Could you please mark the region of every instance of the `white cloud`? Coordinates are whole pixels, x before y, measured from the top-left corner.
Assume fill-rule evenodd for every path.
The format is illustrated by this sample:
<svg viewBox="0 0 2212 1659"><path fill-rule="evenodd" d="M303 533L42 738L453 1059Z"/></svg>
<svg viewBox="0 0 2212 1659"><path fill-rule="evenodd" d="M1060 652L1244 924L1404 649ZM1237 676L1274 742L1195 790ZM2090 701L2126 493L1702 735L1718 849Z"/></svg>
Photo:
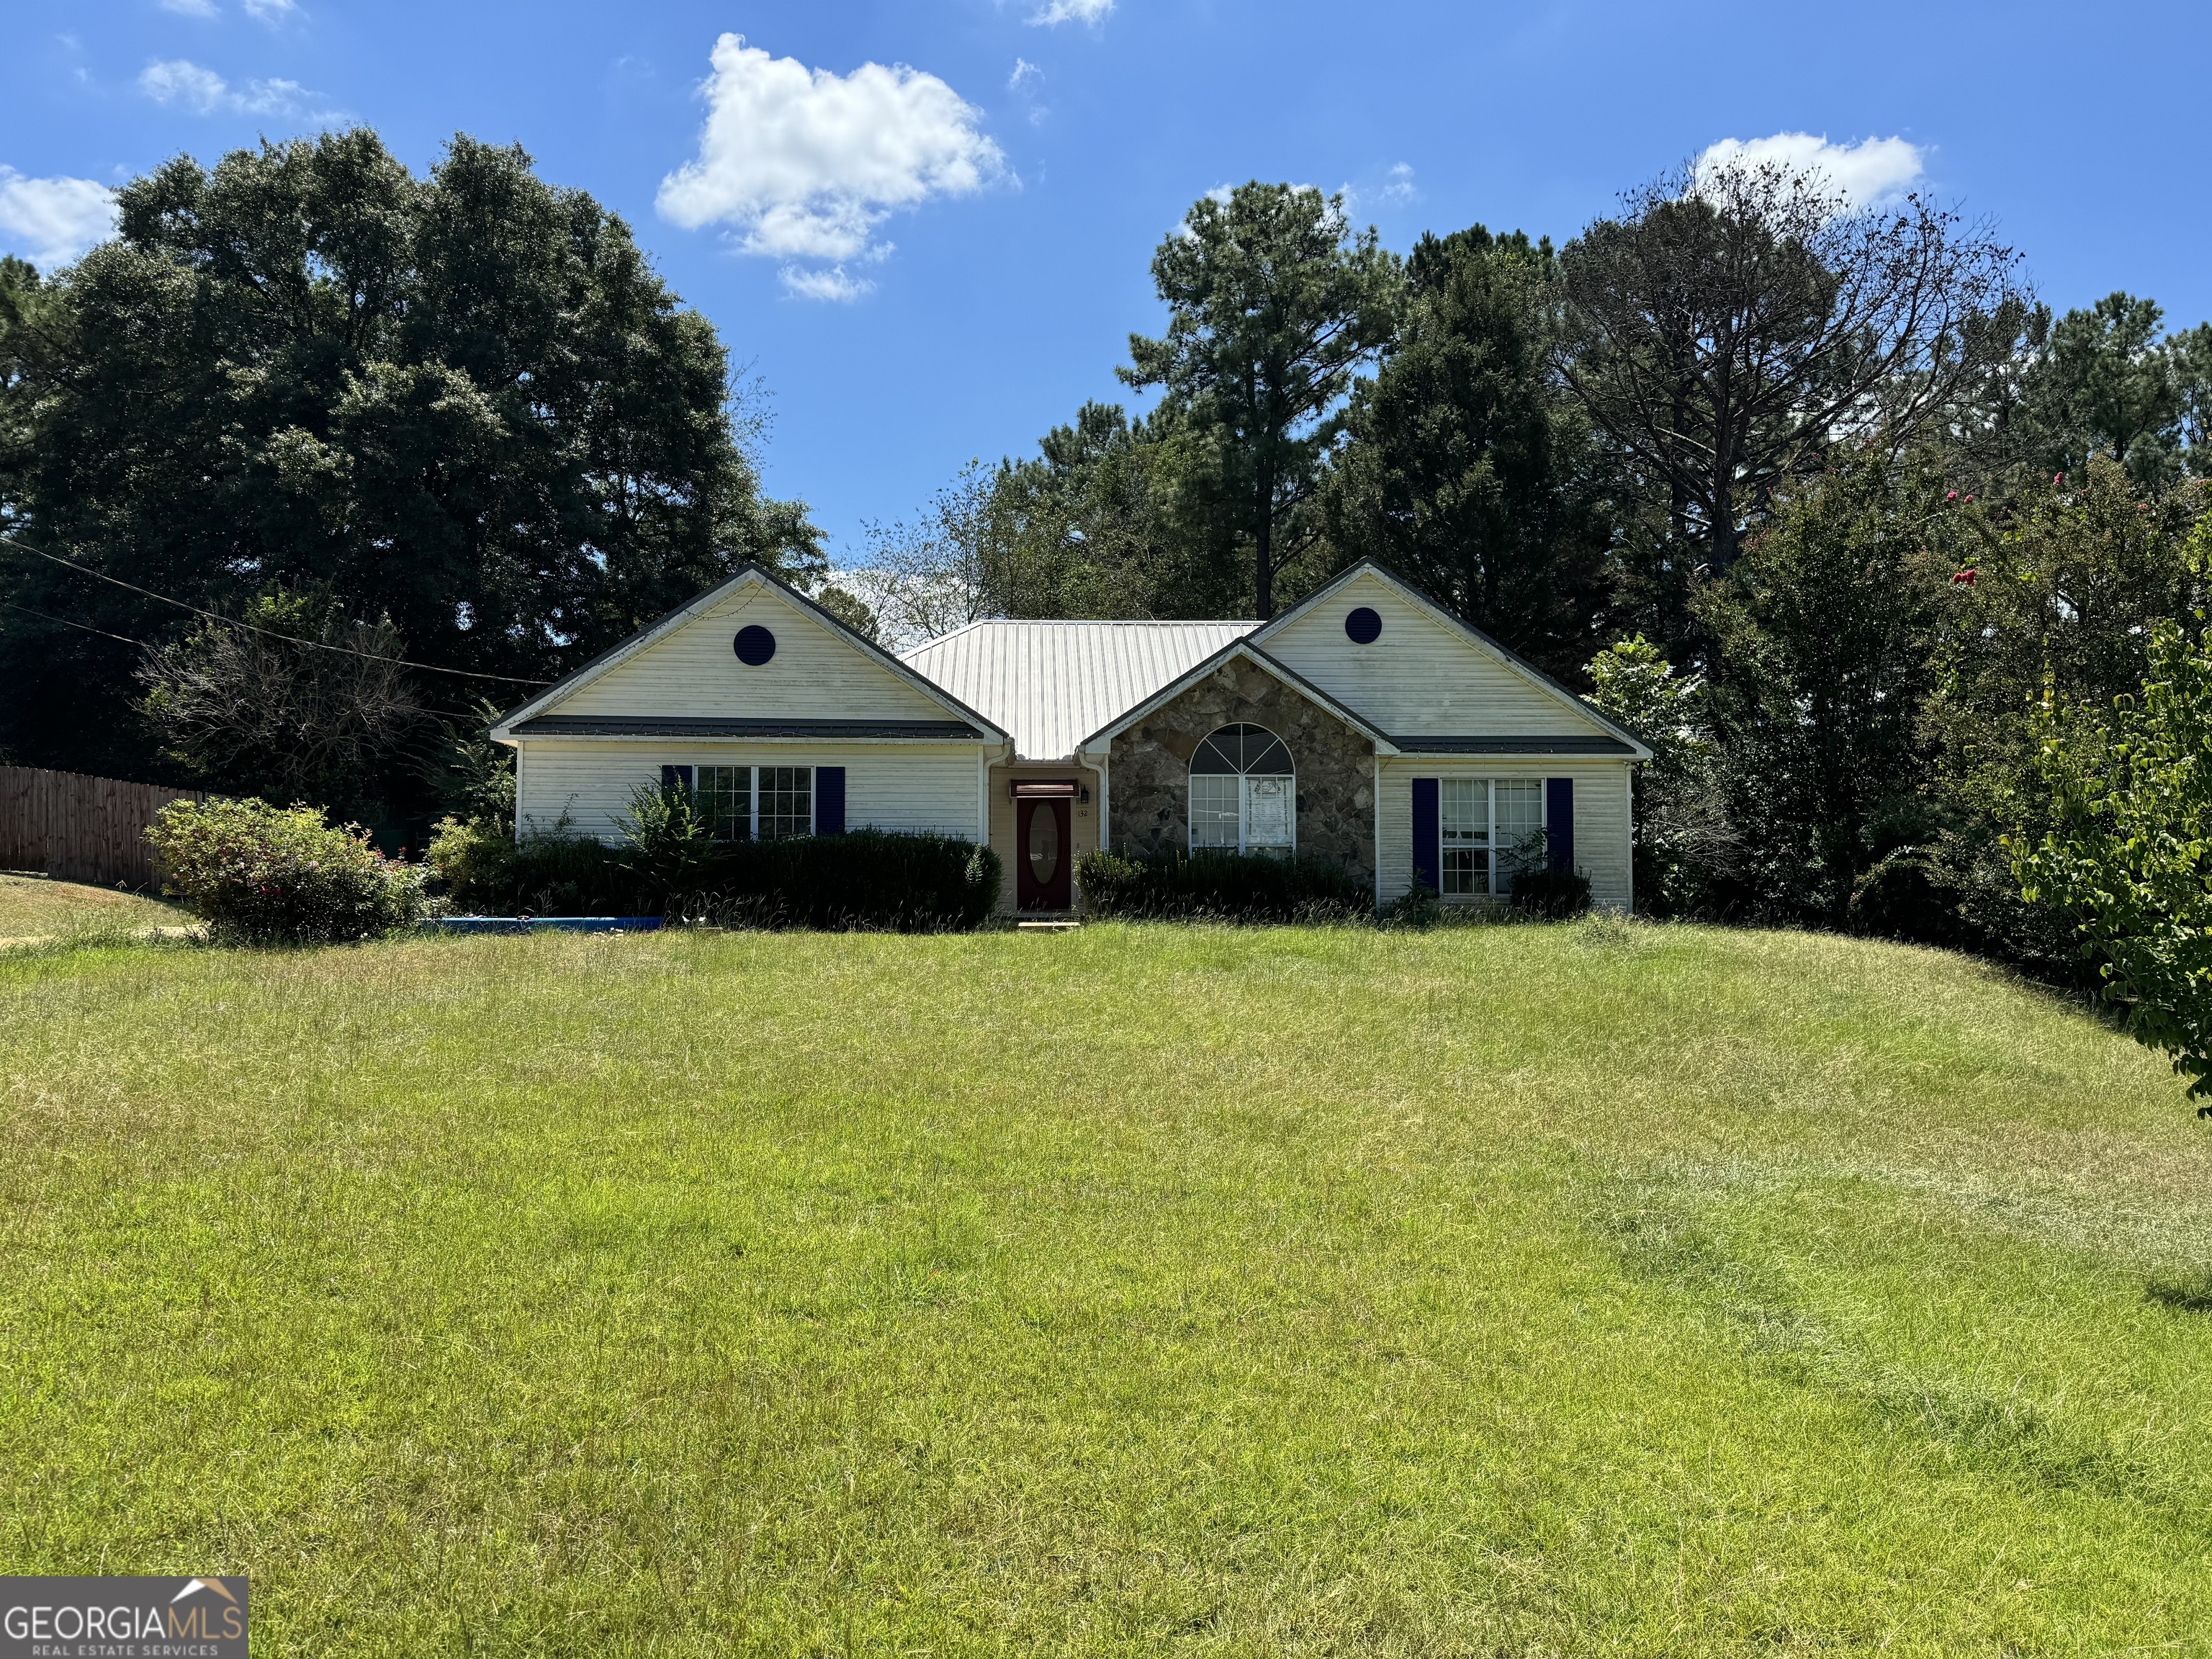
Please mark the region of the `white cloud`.
<svg viewBox="0 0 2212 1659"><path fill-rule="evenodd" d="M264 24L273 26L284 21L297 11L296 0L243 0L244 9L250 16Z"/></svg>
<svg viewBox="0 0 2212 1659"><path fill-rule="evenodd" d="M117 220L114 192L94 180L66 177L27 178L10 167L0 165L0 245L27 257L43 269L65 264L112 233Z"/></svg>
<svg viewBox="0 0 2212 1659"><path fill-rule="evenodd" d="M1414 170L1410 164L1401 162L1389 169L1387 181L1378 192L1378 199L1389 205L1400 205L1412 202L1418 197L1419 191L1413 182Z"/></svg>
<svg viewBox="0 0 2212 1659"><path fill-rule="evenodd" d="M219 9L212 0L159 0L161 9L175 14L202 19L211 19L219 15Z"/></svg>
<svg viewBox="0 0 2212 1659"><path fill-rule="evenodd" d="M140 90L159 105L177 106L196 114L234 112L329 120L336 118L333 112L311 110L312 93L297 82L282 78L251 80L241 88L233 88L219 74L184 59L160 61L149 65L137 79Z"/></svg>
<svg viewBox="0 0 2212 1659"><path fill-rule="evenodd" d="M722 222L741 229L740 252L765 257L838 262L884 257L890 246L872 241L875 228L896 209L915 207L932 196L970 194L1006 171L1003 152L977 129L980 114L939 77L907 67L866 64L843 77L746 46L741 35L724 33L712 53L713 72L702 88L709 107L697 157L663 179L656 203L663 216L688 229ZM787 287L813 298L850 298L866 289L838 271L787 273Z"/></svg>
<svg viewBox="0 0 2212 1659"><path fill-rule="evenodd" d="M849 276L842 264L824 269L785 265L779 273L783 287L795 297L822 301L848 303L873 290L875 284L871 281Z"/></svg>
<svg viewBox="0 0 2212 1659"><path fill-rule="evenodd" d="M142 73L137 82L142 93L162 106L179 105L197 113L208 113L223 106L229 93L227 84L220 76L182 58L152 63Z"/></svg>
<svg viewBox="0 0 2212 1659"><path fill-rule="evenodd" d="M1010 91L1023 92L1043 80L1042 71L1036 65L1018 57L1006 84Z"/></svg>
<svg viewBox="0 0 2212 1659"><path fill-rule="evenodd" d="M1048 0L1027 20L1030 24L1050 27L1070 21L1095 25L1100 23L1114 9L1115 0Z"/></svg>
<svg viewBox="0 0 2212 1659"><path fill-rule="evenodd" d="M1835 145L1824 137L1801 132L1784 132L1746 142L1729 137L1711 146L1698 156L1692 169L1699 179L1735 161L1755 165L1777 161L1795 170L1824 176L1854 207L1864 207L1903 191L1920 178L1924 168L1925 150L1899 137L1867 138L1854 143Z"/></svg>

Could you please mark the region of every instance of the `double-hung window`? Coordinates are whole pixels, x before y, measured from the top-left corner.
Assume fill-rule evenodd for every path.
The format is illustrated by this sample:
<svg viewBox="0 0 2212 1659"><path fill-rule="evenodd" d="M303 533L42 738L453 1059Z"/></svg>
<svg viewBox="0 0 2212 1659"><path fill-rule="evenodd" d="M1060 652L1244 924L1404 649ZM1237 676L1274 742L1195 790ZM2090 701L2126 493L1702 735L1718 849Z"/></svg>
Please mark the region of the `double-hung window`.
<svg viewBox="0 0 2212 1659"><path fill-rule="evenodd" d="M810 835L813 829L813 768L802 767L700 766L696 769L693 799L718 840L775 840Z"/></svg>
<svg viewBox="0 0 2212 1659"><path fill-rule="evenodd" d="M1492 780L1445 779L1439 785L1439 819L1442 893L1449 898L1509 895L1516 872L1543 861L1544 807L1541 780L1528 779Z"/></svg>

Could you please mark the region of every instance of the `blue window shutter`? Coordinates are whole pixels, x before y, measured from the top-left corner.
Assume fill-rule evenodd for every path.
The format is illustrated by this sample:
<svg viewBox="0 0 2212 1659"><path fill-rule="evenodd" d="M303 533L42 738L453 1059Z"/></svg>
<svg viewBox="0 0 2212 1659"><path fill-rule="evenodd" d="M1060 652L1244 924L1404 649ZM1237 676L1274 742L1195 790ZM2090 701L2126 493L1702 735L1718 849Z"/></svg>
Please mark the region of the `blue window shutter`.
<svg viewBox="0 0 2212 1659"><path fill-rule="evenodd" d="M1574 781L1571 778L1547 778L1546 811L1549 866L1555 870L1571 870L1574 866Z"/></svg>
<svg viewBox="0 0 2212 1659"><path fill-rule="evenodd" d="M842 835L846 829L846 769L842 767L816 767L813 776L815 833L822 835Z"/></svg>
<svg viewBox="0 0 2212 1659"><path fill-rule="evenodd" d="M682 765L663 765L661 769L661 781L664 789L681 789L689 793L694 787L695 773L693 767Z"/></svg>
<svg viewBox="0 0 2212 1659"><path fill-rule="evenodd" d="M1439 781L1432 777L1412 779L1413 818L1413 866L1415 878L1432 890L1441 891Z"/></svg>

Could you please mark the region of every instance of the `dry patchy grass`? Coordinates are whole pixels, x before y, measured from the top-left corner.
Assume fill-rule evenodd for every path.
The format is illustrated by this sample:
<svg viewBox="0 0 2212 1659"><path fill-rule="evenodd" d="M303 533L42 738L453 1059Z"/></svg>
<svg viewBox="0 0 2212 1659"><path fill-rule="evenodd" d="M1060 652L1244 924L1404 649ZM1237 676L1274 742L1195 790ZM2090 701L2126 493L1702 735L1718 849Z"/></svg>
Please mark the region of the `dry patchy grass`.
<svg viewBox="0 0 2212 1659"><path fill-rule="evenodd" d="M106 933L188 924L192 918L175 906L138 894L27 874L0 873L0 941L66 937L93 932Z"/></svg>

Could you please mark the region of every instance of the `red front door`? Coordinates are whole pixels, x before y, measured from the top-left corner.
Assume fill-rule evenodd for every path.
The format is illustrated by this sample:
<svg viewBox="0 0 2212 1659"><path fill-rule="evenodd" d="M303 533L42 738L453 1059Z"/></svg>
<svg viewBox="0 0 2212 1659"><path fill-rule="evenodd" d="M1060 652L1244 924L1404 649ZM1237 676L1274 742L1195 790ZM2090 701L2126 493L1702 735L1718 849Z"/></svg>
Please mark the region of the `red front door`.
<svg viewBox="0 0 2212 1659"><path fill-rule="evenodd" d="M1065 798L1018 799L1016 828L1016 884L1018 908L1025 911L1064 911L1072 908L1072 860L1070 856L1070 802Z"/></svg>

